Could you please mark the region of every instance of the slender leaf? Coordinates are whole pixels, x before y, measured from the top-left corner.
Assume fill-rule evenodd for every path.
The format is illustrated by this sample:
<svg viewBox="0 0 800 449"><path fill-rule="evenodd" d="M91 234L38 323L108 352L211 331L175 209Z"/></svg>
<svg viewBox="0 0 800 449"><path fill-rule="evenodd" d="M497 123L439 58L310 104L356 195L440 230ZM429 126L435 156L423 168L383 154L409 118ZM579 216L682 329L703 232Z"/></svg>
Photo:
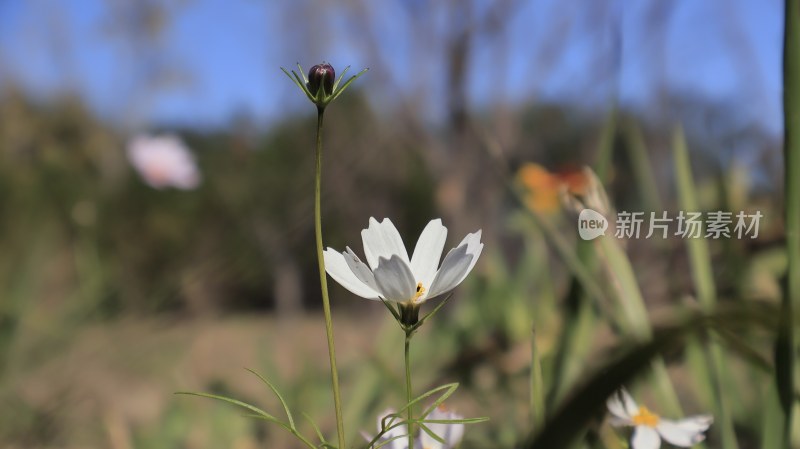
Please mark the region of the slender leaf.
<svg viewBox="0 0 800 449"><path fill-rule="evenodd" d="M269 387L272 392L276 395L280 402L284 410L288 420L291 428L295 429L294 421L292 415L286 402L282 396L271 382L257 372L248 368L244 368L248 371L255 375L264 383Z"/></svg>
<svg viewBox="0 0 800 449"><path fill-rule="evenodd" d="M709 342L704 349L707 353L708 371L713 389L716 406L718 428L722 437L722 448L727 449L737 449L738 445L734 429L731 412L726 399L726 393L723 386L729 383L727 373L724 368L727 364L726 358L717 344L713 342ZM690 238L686 240L689 254L693 280L695 284L700 305L708 313L716 307L716 288L713 276L711 259L708 242L705 238ZM699 204L693 179L687 145L682 130L679 126L674 132L673 139L673 152L679 199L679 203L683 211L690 212L700 212Z"/></svg>
<svg viewBox="0 0 800 449"><path fill-rule="evenodd" d="M320 429L316 423L314 421L307 413L303 412L302 414L303 416L306 420L312 427L314 429L315 433L322 444L327 444L327 442Z"/></svg>
<svg viewBox="0 0 800 449"><path fill-rule="evenodd" d="M539 429L540 425L544 422L545 417L544 386L542 375L542 370L540 357L536 340L536 332L532 329L530 340L531 344L530 385L530 405L531 425L533 430Z"/></svg>
<svg viewBox="0 0 800 449"><path fill-rule="evenodd" d="M247 409L267 419L276 421L277 422L281 422L272 415L257 407L235 399L223 396L199 392L176 392L177 395L188 395L202 397L219 400L225 402Z"/></svg>

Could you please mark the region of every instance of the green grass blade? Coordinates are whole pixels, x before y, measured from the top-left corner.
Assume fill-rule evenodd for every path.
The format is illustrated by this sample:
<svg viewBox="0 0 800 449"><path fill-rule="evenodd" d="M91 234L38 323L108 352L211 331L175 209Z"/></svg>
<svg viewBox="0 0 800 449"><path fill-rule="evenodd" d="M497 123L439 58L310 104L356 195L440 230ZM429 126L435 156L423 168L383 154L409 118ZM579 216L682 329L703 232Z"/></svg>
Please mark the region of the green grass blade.
<svg viewBox="0 0 800 449"><path fill-rule="evenodd" d="M601 237L598 242L609 268L609 274L612 278L612 284L617 295L617 301L627 319L626 318L624 331L638 341L646 341L652 336L652 331L644 300L640 290L632 267L627 255L615 239L608 237ZM675 391L669 377L663 359L657 358L652 362L652 374L660 400L666 412L676 415L682 415L682 410Z"/></svg>
<svg viewBox="0 0 800 449"><path fill-rule="evenodd" d="M710 262L711 258L707 240L703 238L686 238L688 253L698 300L705 311L712 311L715 305L716 291ZM692 175L688 149L682 129L678 126L673 133L673 156L678 194L678 200L681 210L688 212L700 212L701 210L697 200L696 189Z"/></svg>
<svg viewBox="0 0 800 449"><path fill-rule="evenodd" d="M761 444L759 447L763 449L782 449L784 444L783 412L778 394L776 390L775 384L769 384L763 402L763 416L761 426Z"/></svg>
<svg viewBox="0 0 800 449"><path fill-rule="evenodd" d="M618 109L614 106L610 110L603 126L599 142L596 160L594 166L595 172L600 180L605 184L609 181L612 162L615 139L617 128Z"/></svg>
<svg viewBox="0 0 800 449"><path fill-rule="evenodd" d="M708 367L706 375L710 378L714 393L718 426L716 426L721 435L723 449L737 449L738 445L734 429L732 414L728 405L724 385L730 384L723 366L727 366L726 358L719 345L714 342L709 342L705 349L707 353ZM703 238L686 238L692 273L692 277L696 287L698 300L703 310L710 313L716 306L716 289L712 269L712 263L707 239ZM679 203L682 210L688 212L696 212L700 211L692 173L688 150L682 129L677 127L673 136L673 154L677 183Z"/></svg>
<svg viewBox="0 0 800 449"><path fill-rule="evenodd" d="M659 194L655 176L649 156L647 147L640 128L634 121L627 121L622 128L626 141L626 146L636 180L637 185L641 191L642 197L646 210L658 212L664 210Z"/></svg>
<svg viewBox="0 0 800 449"><path fill-rule="evenodd" d="M565 327L559 338L558 348L551 378L551 390L548 396L548 408L552 409L554 404L560 403L583 371L591 346L585 343L591 341L593 332L595 328L596 314L590 300L578 279L573 276L565 302ZM594 243L586 241L578 240L576 249L578 258L593 272L597 261Z"/></svg>
<svg viewBox="0 0 800 449"><path fill-rule="evenodd" d="M591 272L582 261L578 258L570 244L566 241L552 223L546 220L537 212L525 207L524 194L517 189L512 187L513 191L522 205L527 214L531 217L533 222L544 236L546 241L552 245L558 255L567 266L570 271L581 283L587 293L597 299L601 308L608 304L608 298L606 293L592 275ZM609 314L611 318L614 315Z"/></svg>
<svg viewBox="0 0 800 449"><path fill-rule="evenodd" d="M557 347L561 348L556 355L555 365L553 369L551 391L548 398L549 409L563 400L583 371L589 352L593 348L585 342L591 341L597 319L591 303L583 291L573 291L567 296L580 295L575 299L574 310L567 311L569 317ZM573 282L573 290L579 283Z"/></svg>
<svg viewBox="0 0 800 449"><path fill-rule="evenodd" d="M601 251L608 265L609 274L612 278L611 282L617 295L617 303L621 308L626 319L626 328L632 335L641 340L648 339L651 333L648 316L643 298L631 264L625 252L615 239L609 236L603 236L598 239Z"/></svg>
<svg viewBox="0 0 800 449"><path fill-rule="evenodd" d="M542 374L542 370L540 357L536 340L536 333L534 329L530 336L531 346L530 400L530 420L533 431L537 431L541 426L545 418L544 385Z"/></svg>
<svg viewBox="0 0 800 449"><path fill-rule="evenodd" d="M786 290L782 302L784 322L781 327L783 331L776 344L776 383L784 414L784 447L789 449L792 445L793 408L797 408L793 399L800 388L797 378L798 350L800 350L800 336L791 318L800 311L800 4L794 0L785 0L785 16L783 59L784 155L785 220L788 262Z"/></svg>

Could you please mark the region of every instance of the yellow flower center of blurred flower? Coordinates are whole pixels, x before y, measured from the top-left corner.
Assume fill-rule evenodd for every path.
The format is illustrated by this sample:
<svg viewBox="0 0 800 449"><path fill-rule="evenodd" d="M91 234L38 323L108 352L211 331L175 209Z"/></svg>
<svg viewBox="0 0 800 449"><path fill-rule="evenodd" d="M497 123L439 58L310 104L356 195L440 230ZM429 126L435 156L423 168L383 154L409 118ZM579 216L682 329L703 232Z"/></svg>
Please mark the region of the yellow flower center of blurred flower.
<svg viewBox="0 0 800 449"><path fill-rule="evenodd" d="M641 426L656 427L660 419L659 416L649 411L646 407L643 406L639 408L638 414L632 417L633 424L637 426Z"/></svg>
<svg viewBox="0 0 800 449"><path fill-rule="evenodd" d="M419 299L425 292L426 290L422 283L418 282L416 289L416 293L412 299L412 303L416 303Z"/></svg>

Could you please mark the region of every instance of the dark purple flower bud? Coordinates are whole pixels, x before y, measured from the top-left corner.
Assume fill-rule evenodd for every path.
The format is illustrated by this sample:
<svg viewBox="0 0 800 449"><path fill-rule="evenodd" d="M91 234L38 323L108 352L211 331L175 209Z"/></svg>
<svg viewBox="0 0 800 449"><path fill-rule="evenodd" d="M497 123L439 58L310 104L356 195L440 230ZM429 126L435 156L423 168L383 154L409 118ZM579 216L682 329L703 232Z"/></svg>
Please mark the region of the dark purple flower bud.
<svg viewBox="0 0 800 449"><path fill-rule="evenodd" d="M329 63L324 63L312 66L308 73L308 88L312 95L316 95L321 85L323 87L325 95L331 95L333 90L333 86L335 78L335 70Z"/></svg>

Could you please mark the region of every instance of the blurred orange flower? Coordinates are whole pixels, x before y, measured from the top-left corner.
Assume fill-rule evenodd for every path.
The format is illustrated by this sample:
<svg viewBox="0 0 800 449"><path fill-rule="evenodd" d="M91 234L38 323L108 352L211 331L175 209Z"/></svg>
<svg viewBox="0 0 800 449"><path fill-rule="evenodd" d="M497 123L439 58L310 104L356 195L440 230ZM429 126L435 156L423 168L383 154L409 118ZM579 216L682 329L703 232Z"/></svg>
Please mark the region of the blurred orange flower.
<svg viewBox="0 0 800 449"><path fill-rule="evenodd" d="M564 189L571 194L583 196L586 192L589 180L584 171L575 169L564 170L557 172L551 172L540 165L533 163L526 163L517 171L517 180L526 190L525 204L532 210L541 213L553 213L560 209L560 191Z"/></svg>

